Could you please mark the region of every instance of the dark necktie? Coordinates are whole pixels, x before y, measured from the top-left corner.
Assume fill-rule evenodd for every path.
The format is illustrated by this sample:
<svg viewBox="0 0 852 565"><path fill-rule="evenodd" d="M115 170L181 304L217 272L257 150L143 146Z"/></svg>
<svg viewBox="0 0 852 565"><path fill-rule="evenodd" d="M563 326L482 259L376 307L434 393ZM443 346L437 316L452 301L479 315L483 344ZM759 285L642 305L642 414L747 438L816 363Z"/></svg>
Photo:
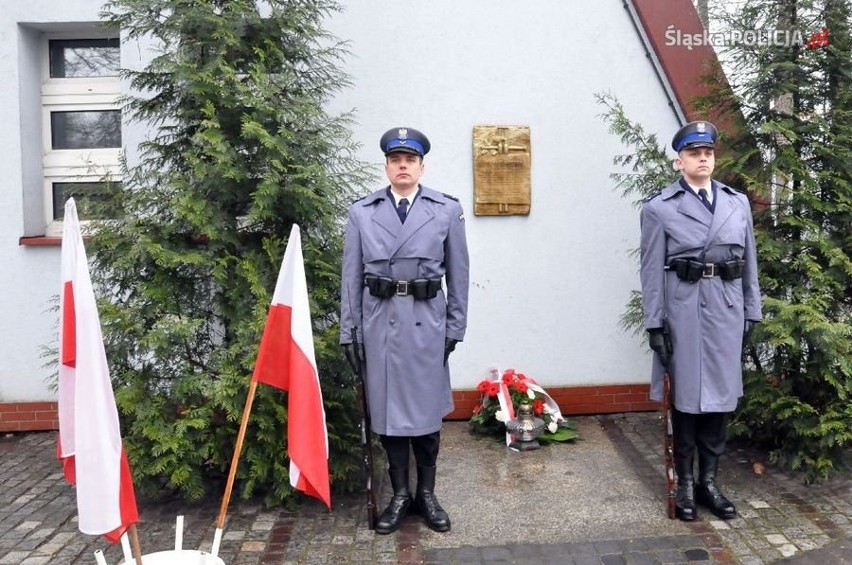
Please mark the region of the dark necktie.
<svg viewBox="0 0 852 565"><path fill-rule="evenodd" d="M708 210L713 212L712 205L708 199L708 195L707 190L702 188L698 190L698 195L701 201Z"/></svg>
<svg viewBox="0 0 852 565"><path fill-rule="evenodd" d="M399 202L396 209L399 217L403 224L406 220L409 202L406 198L402 198Z"/></svg>

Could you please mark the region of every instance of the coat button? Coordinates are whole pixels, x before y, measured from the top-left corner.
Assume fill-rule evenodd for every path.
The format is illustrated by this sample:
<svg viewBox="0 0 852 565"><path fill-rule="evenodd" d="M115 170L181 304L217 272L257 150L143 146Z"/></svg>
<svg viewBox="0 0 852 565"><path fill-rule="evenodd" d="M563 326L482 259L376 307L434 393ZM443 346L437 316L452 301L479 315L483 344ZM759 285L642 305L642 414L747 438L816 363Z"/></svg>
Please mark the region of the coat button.
<svg viewBox="0 0 852 565"><path fill-rule="evenodd" d="M421 322L417 322L416 321L415 326L420 326L422 325Z"/></svg>
<svg viewBox="0 0 852 565"><path fill-rule="evenodd" d="M396 321L395 319L390 319L389 321L390 325L395 325Z"/></svg>

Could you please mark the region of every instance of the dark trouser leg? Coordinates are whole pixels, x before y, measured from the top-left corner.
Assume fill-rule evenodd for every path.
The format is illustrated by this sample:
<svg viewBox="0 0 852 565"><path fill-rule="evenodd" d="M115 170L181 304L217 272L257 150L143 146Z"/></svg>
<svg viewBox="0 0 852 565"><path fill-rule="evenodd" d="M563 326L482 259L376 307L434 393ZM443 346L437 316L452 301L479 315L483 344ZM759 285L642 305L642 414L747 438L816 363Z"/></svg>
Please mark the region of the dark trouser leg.
<svg viewBox="0 0 852 565"><path fill-rule="evenodd" d="M411 493L409 487L409 437L380 436L380 440L387 454L389 466L389 474L393 492L390 503L377 520L375 532L379 534L389 534L397 530L407 514L412 501Z"/></svg>
<svg viewBox="0 0 852 565"><path fill-rule="evenodd" d="M423 517L427 526L435 531L444 532L450 530L451 524L448 515L439 503L434 493L436 473L436 464L440 443L440 431L430 434L411 438L413 451L417 465L417 473L418 477L415 500L415 506Z"/></svg>
<svg viewBox="0 0 852 565"><path fill-rule="evenodd" d="M696 517L696 510L694 496L694 458L696 446L696 423L697 415L684 413L672 407L672 418L674 453L674 462L677 479L677 485L675 509L677 518L686 521L693 521Z"/></svg>
<svg viewBox="0 0 852 565"><path fill-rule="evenodd" d="M722 519L730 519L736 517L736 508L722 493L716 482L719 460L720 456L724 453L726 445L726 432L728 417L728 413L710 413L700 415L697 430L696 440L698 449L699 471L699 483L696 490L696 499L698 503L710 509L713 514Z"/></svg>

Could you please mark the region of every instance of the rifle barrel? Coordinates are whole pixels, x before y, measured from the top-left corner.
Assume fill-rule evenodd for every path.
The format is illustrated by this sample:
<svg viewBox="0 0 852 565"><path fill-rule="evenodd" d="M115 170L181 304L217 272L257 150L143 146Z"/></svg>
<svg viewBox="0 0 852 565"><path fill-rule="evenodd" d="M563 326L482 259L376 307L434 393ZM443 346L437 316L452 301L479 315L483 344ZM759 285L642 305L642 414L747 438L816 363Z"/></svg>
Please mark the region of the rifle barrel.
<svg viewBox="0 0 852 565"><path fill-rule="evenodd" d="M672 410L671 387L671 377L667 369L664 375L664 397L663 401L664 421L664 459L666 471L667 487L667 514L670 519L676 518L676 492L674 472L673 437Z"/></svg>
<svg viewBox="0 0 852 565"><path fill-rule="evenodd" d="M369 530L375 530L378 514L375 494L372 483L373 473L373 462L372 445L370 437L371 423L367 395L362 366L360 360L355 371L359 381L357 386L361 416L361 443L363 451L363 459L365 474L365 485L367 497L366 507L367 511L367 522ZM352 328L352 342L356 352L360 351L357 335L357 328Z"/></svg>

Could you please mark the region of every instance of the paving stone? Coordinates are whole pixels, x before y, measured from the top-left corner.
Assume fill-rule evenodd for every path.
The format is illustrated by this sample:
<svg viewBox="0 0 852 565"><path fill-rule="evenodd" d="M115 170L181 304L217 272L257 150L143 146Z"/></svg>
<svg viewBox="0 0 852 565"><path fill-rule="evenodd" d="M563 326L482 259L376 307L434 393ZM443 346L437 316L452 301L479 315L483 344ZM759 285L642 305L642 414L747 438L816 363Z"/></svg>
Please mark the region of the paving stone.
<svg viewBox="0 0 852 565"><path fill-rule="evenodd" d="M30 555L30 551L11 551L4 556L0 558L0 564L7 565L5 564L14 565L20 565L20 563Z"/></svg>
<svg viewBox="0 0 852 565"><path fill-rule="evenodd" d="M625 561L628 565L658 565L660 562L654 554L647 552L629 552L624 555Z"/></svg>
<svg viewBox="0 0 852 565"><path fill-rule="evenodd" d="M596 555L589 554L589 555L572 556L572 560L574 565L601 565L601 558Z"/></svg>
<svg viewBox="0 0 852 565"><path fill-rule="evenodd" d="M852 555L848 542L852 529L852 493L849 478L809 487L771 467L761 478L751 473L751 461L765 459L741 446L732 446L720 469L720 485L740 510L736 520L720 521L703 508L695 522L687 523L664 518L664 470L662 465L659 413L640 413L577 418L584 445L551 446L519 456L499 443L472 439L462 421L445 425L440 463L447 480L466 481L483 465L494 484L480 483L441 501L452 510L453 530L442 535L427 529L419 516L411 516L399 531L385 537L365 529L362 494L333 496L333 512L308 498L299 510L267 509L258 501L233 501L230 507L220 555L228 564L399 563L473 564L480 563L632 564L671 563L773 563L781 560L811 565L842 563L843 555ZM94 564L93 551L101 549L110 565L122 560L122 549L98 537L79 534L73 488L68 486L54 458L56 433L19 434L4 444L0 464L0 565L26 563ZM175 516L184 515L183 547L210 550L220 500L210 500L188 506L178 501L156 504L141 500L139 530L143 551L153 552L174 547ZM550 489L535 489L537 473L553 468L560 480ZM492 515L504 517L497 535L481 531ZM497 493L508 497L500 509L484 506ZM537 522L547 508L560 509L557 520ZM391 496L385 477L378 485L383 502ZM600 492L603 504L584 502ZM453 492L445 483L437 495ZM578 459L574 452L587 453Z"/></svg>

